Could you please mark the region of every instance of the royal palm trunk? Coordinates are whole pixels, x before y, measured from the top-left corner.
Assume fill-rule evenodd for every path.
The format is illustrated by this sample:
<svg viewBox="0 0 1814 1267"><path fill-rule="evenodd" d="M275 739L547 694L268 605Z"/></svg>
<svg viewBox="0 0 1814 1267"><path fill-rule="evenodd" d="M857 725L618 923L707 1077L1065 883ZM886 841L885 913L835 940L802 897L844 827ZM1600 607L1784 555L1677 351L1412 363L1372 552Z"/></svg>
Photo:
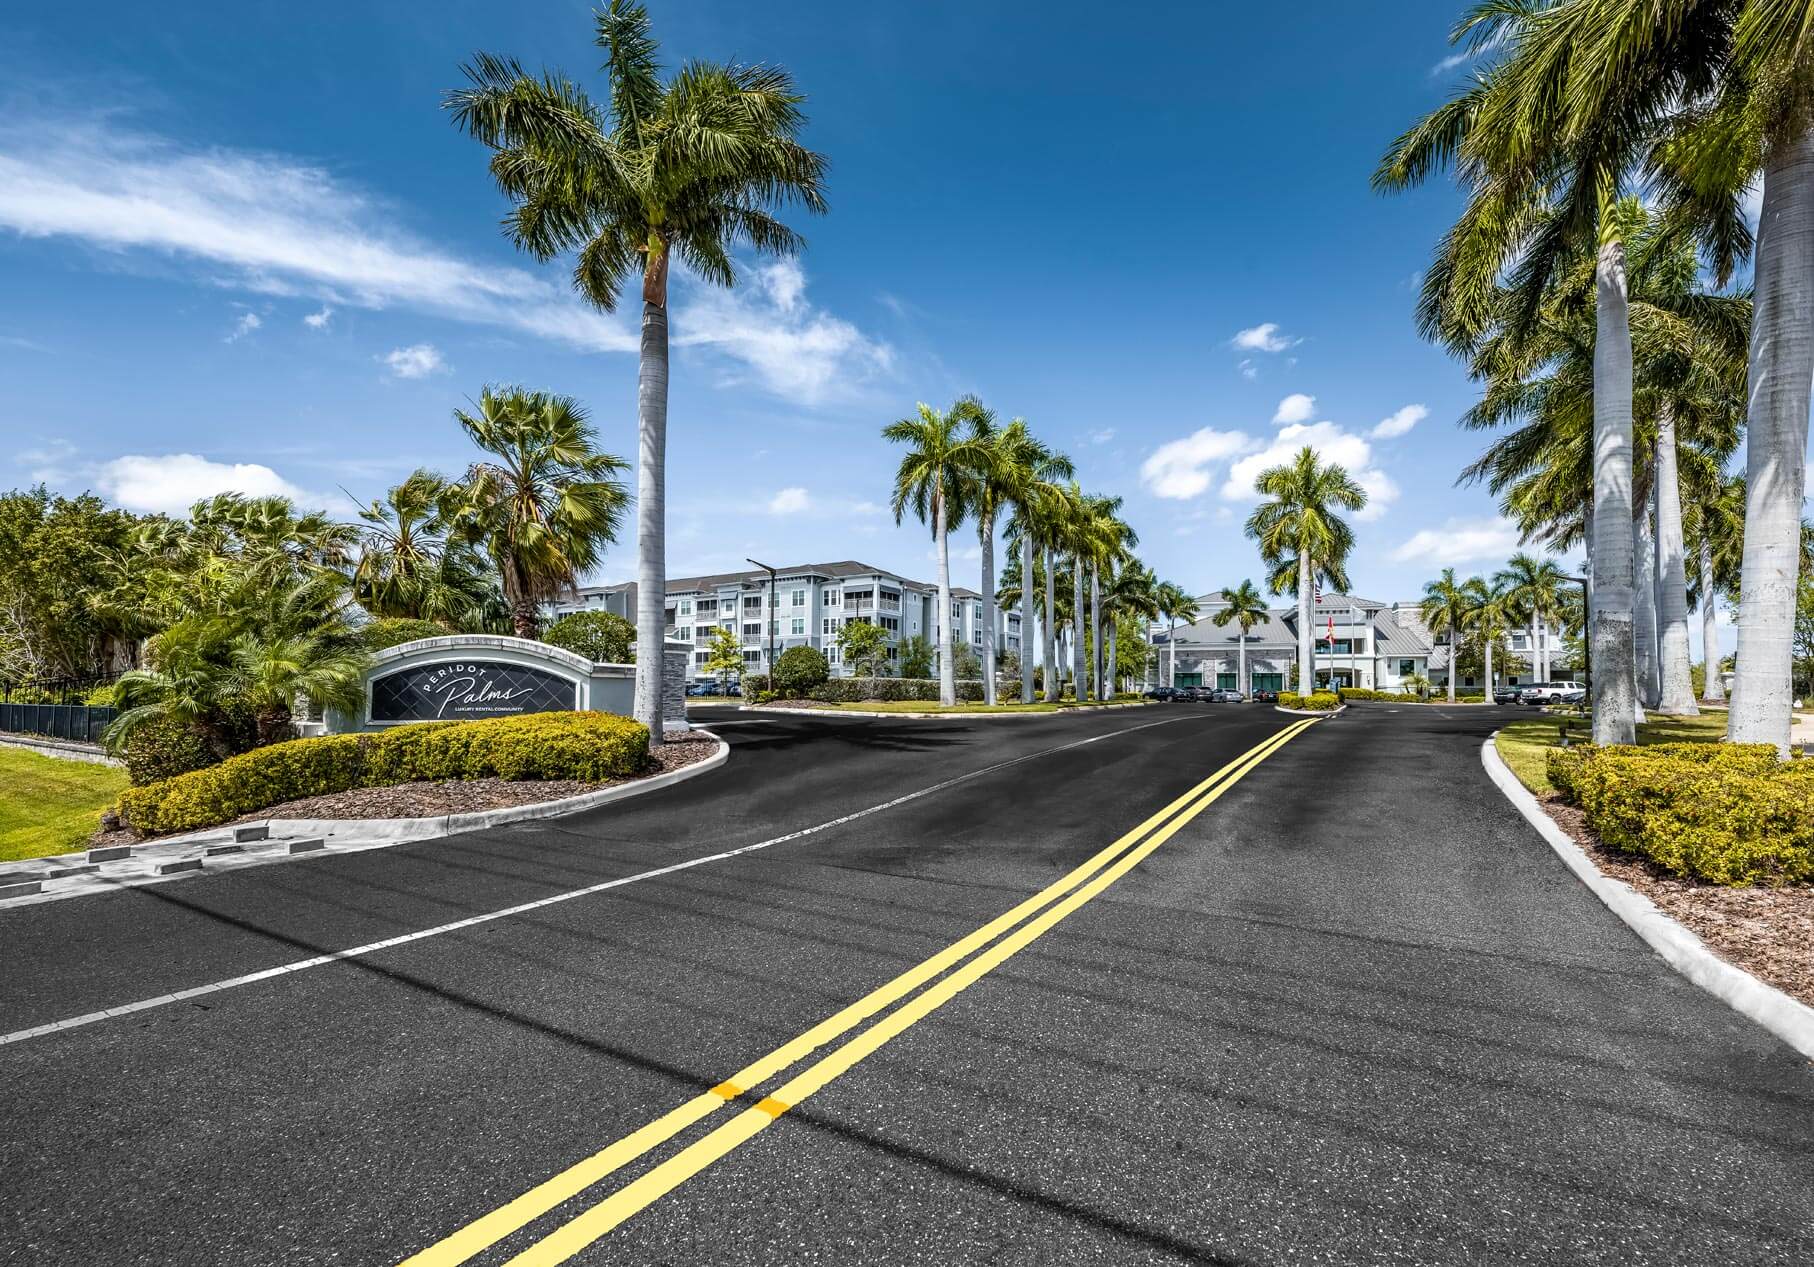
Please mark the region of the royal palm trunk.
<svg viewBox="0 0 1814 1267"><path fill-rule="evenodd" d="M993 514L985 517L980 525L981 575L982 600L979 606L979 616L983 619L982 638L982 668L985 704L996 704L996 605L994 596L993 555L994 533Z"/></svg>
<svg viewBox="0 0 1814 1267"><path fill-rule="evenodd" d="M1090 570L1091 592L1091 630L1090 653L1093 697L1099 700L1106 698L1104 691L1104 649L1101 618L1101 586L1099 565L1092 562Z"/></svg>
<svg viewBox="0 0 1814 1267"><path fill-rule="evenodd" d="M1300 549L1298 559L1298 605L1299 609L1298 654L1299 691L1306 696L1314 691L1315 683L1313 668L1313 592L1310 560L1308 554Z"/></svg>
<svg viewBox="0 0 1814 1267"><path fill-rule="evenodd" d="M1118 623L1111 617L1108 630L1106 664L1104 674L1104 688L1102 696L1105 701L1112 699L1118 689L1116 659L1118 635Z"/></svg>
<svg viewBox="0 0 1814 1267"><path fill-rule="evenodd" d="M1043 641L1044 693L1047 701L1055 703L1062 697L1057 651L1055 555L1048 546L1044 552L1045 563L1044 591L1045 619L1042 633Z"/></svg>
<svg viewBox="0 0 1814 1267"><path fill-rule="evenodd" d="M1020 649L1021 703L1032 703L1034 698L1033 684L1035 633L1033 591L1035 583L1034 553L1031 535L1023 528L1021 535L1021 626Z"/></svg>
<svg viewBox="0 0 1814 1267"><path fill-rule="evenodd" d="M940 642L939 668L940 702L946 706L954 706L956 699L952 603L950 589L949 562L945 501L942 489L934 494L934 511L937 560Z"/></svg>
<svg viewBox="0 0 1814 1267"><path fill-rule="evenodd" d="M1601 744L1633 744L1637 705L1634 655L1632 490L1632 358L1624 251L1617 236L1603 232L1596 263L1596 336L1593 371L1594 391L1593 621L1590 636L1593 667L1593 740Z"/></svg>
<svg viewBox="0 0 1814 1267"><path fill-rule="evenodd" d="M1806 131L1771 150L1766 162L1754 262L1754 308L1748 364L1747 479L1735 677L1729 727L1731 741L1771 743L1788 756L1792 701L1792 644L1795 621L1811 378L1814 374L1814 131Z"/></svg>
<svg viewBox="0 0 1814 1267"><path fill-rule="evenodd" d="M1639 699L1646 710L1658 707L1657 639L1655 559L1655 537L1650 505L1647 501L1634 526L1634 618L1635 660Z"/></svg>
<svg viewBox="0 0 1814 1267"><path fill-rule="evenodd" d="M650 745L658 745L663 739L664 724L662 690L665 631L665 445L668 407L669 341L664 283L659 303L645 292L641 332L639 372L638 535L637 647L633 717L648 729Z"/></svg>
<svg viewBox="0 0 1814 1267"><path fill-rule="evenodd" d="M1703 630L1704 683L1702 697L1704 702L1716 704L1726 701L1720 664L1716 601L1713 585L1713 561L1711 540L1704 528L1699 540L1700 602ZM1703 526L1707 521L1703 513Z"/></svg>
<svg viewBox="0 0 1814 1267"><path fill-rule="evenodd" d="M1073 694L1076 702L1083 703L1090 697L1085 674L1083 624L1085 618L1086 602L1084 583L1084 564L1082 555L1073 555L1073 581L1072 656Z"/></svg>
<svg viewBox="0 0 1814 1267"><path fill-rule="evenodd" d="M1691 679L1691 655L1686 588L1686 565L1677 456L1676 425L1672 410L1666 402L1659 410L1653 498L1657 513L1657 544L1658 560L1657 599L1659 630L1660 712L1673 715L1698 715Z"/></svg>

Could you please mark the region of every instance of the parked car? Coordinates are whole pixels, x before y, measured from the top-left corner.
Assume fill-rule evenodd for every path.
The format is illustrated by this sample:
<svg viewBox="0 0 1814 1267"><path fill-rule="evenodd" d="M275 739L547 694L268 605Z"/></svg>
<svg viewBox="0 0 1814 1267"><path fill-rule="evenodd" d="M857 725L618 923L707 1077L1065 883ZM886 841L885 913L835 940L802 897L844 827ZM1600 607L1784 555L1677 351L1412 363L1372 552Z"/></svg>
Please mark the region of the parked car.
<svg viewBox="0 0 1814 1267"><path fill-rule="evenodd" d="M1520 693L1519 702L1526 705L1542 705L1560 702L1565 693L1585 690L1584 685L1573 680L1530 685Z"/></svg>
<svg viewBox="0 0 1814 1267"><path fill-rule="evenodd" d="M1211 692L1211 699L1216 702L1245 702L1245 695L1238 690L1230 688L1218 688Z"/></svg>
<svg viewBox="0 0 1814 1267"><path fill-rule="evenodd" d="M1278 703L1278 692L1271 690L1262 690L1256 689L1251 697L1254 702L1271 703Z"/></svg>
<svg viewBox="0 0 1814 1267"><path fill-rule="evenodd" d="M1521 695L1525 688L1513 685L1508 685L1494 688L1493 695L1493 703L1502 705L1518 703Z"/></svg>
<svg viewBox="0 0 1814 1267"><path fill-rule="evenodd" d="M1210 696L1210 692L1201 686L1187 686L1176 689L1175 698L1181 702L1206 702Z"/></svg>
<svg viewBox="0 0 1814 1267"><path fill-rule="evenodd" d="M1560 693L1559 702L1566 705L1576 706L1584 704L1587 698L1587 692L1585 687L1576 687Z"/></svg>
<svg viewBox="0 0 1814 1267"><path fill-rule="evenodd" d="M1175 688L1166 686L1155 686L1148 689L1145 693L1145 697L1156 702L1173 702L1179 694Z"/></svg>
<svg viewBox="0 0 1814 1267"><path fill-rule="evenodd" d="M715 684L696 682L688 685L686 689L687 697L698 697L712 695L717 693Z"/></svg>

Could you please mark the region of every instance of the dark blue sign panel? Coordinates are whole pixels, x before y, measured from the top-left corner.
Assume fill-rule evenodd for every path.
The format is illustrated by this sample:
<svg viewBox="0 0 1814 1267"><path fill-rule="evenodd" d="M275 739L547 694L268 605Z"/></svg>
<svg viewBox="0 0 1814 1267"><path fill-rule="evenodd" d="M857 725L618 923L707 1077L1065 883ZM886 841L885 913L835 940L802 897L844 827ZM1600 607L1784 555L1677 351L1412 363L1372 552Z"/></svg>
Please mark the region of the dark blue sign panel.
<svg viewBox="0 0 1814 1267"><path fill-rule="evenodd" d="M463 720L551 711L571 711L577 707L577 684L570 679L536 668L510 663L469 659L408 667L372 680L371 715L372 722L410 722L440 720Z"/></svg>

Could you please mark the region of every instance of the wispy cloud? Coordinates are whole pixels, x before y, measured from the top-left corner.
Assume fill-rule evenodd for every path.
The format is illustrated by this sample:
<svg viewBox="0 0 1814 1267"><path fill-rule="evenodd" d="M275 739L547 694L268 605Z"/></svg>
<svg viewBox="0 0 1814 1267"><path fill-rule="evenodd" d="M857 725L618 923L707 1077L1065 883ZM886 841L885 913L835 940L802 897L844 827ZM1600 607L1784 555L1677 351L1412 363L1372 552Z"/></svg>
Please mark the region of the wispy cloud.
<svg viewBox="0 0 1814 1267"><path fill-rule="evenodd" d="M1462 50L1442 58L1430 68L1429 75L1433 78L1446 74L1472 61L1476 54L1471 50Z"/></svg>
<svg viewBox="0 0 1814 1267"><path fill-rule="evenodd" d="M1309 421L1315 414L1315 396L1299 393L1293 393L1283 398L1278 405L1272 420L1274 424L1291 424Z"/></svg>
<svg viewBox="0 0 1814 1267"><path fill-rule="evenodd" d="M333 308L325 306L317 311L306 314L302 319L304 325L312 329L322 329L327 327L333 315Z"/></svg>
<svg viewBox="0 0 1814 1267"><path fill-rule="evenodd" d="M30 339L19 336L0 335L0 347L6 347L41 352L49 350L47 346Z"/></svg>
<svg viewBox="0 0 1814 1267"><path fill-rule="evenodd" d="M1243 377L1252 380L1258 378L1258 367L1251 358L1243 358L1238 365L1238 369Z"/></svg>
<svg viewBox="0 0 1814 1267"><path fill-rule="evenodd" d="M1369 432L1370 438L1377 439L1397 438L1409 433L1418 423L1428 416L1429 410L1422 404L1410 404L1401 408L1375 425Z"/></svg>
<svg viewBox="0 0 1814 1267"><path fill-rule="evenodd" d="M260 328L263 324L261 318L254 312L244 312L240 317L223 341L230 343L236 342Z"/></svg>
<svg viewBox="0 0 1814 1267"><path fill-rule="evenodd" d="M787 515L800 513L808 510L811 504L807 489L795 486L782 489L768 502L768 510L772 515Z"/></svg>
<svg viewBox="0 0 1814 1267"><path fill-rule="evenodd" d="M432 345L424 343L394 349L380 359L388 366L395 377L406 379L418 379L446 369L445 361L439 351Z"/></svg>
<svg viewBox="0 0 1814 1267"><path fill-rule="evenodd" d="M1100 445L1112 442L1117 434L1115 428L1101 428L1087 433L1085 437L1086 442L1092 445Z"/></svg>
<svg viewBox="0 0 1814 1267"><path fill-rule="evenodd" d="M1232 346L1241 350L1274 353L1285 351L1301 342L1300 338L1283 334L1277 323L1267 322L1237 332L1231 341Z"/></svg>
<svg viewBox="0 0 1814 1267"><path fill-rule="evenodd" d="M1391 558L1398 563L1420 563L1431 566L1450 566L1473 562L1501 562L1520 548L1519 534L1515 525L1503 517L1483 518L1449 518L1438 528L1421 530L1392 551Z"/></svg>
<svg viewBox="0 0 1814 1267"><path fill-rule="evenodd" d="M1241 432L1222 431L1205 427L1183 438L1165 443L1148 456L1141 466L1141 480L1148 490L1160 498L1183 500L1198 496L1210 487L1215 469L1222 463L1254 447L1255 441Z"/></svg>

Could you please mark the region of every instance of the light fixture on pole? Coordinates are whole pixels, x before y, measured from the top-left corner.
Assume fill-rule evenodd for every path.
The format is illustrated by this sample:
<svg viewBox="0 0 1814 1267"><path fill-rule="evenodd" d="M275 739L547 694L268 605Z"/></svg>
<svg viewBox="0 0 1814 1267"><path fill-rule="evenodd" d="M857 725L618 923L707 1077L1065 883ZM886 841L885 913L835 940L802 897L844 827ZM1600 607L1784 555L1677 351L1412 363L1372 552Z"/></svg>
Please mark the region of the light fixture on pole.
<svg viewBox="0 0 1814 1267"><path fill-rule="evenodd" d="M756 567L768 573L770 582L769 606L766 623L768 627L767 640L768 647L767 670L770 691L774 691L774 679L775 661L774 648L775 630L777 622L776 568L746 557L746 561L750 562Z"/></svg>

